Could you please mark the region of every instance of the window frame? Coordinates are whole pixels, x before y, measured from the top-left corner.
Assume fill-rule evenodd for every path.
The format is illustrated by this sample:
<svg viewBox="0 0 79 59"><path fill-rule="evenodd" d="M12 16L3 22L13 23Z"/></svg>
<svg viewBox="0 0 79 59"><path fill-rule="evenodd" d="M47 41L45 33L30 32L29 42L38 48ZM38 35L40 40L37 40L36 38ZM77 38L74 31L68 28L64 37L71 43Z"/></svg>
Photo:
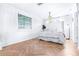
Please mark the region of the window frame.
<svg viewBox="0 0 79 59"><path fill-rule="evenodd" d="M25 15L18 13L18 29L32 29L32 18ZM22 20L24 16L25 18L27 18L27 20L24 19L24 20ZM19 16L21 16L22 19L19 19L20 17ZM25 20L25 21L24 20ZM21 22L22 21L22 22ZM27 22L28 21L28 22ZM21 23L20 22L21 22Z"/></svg>

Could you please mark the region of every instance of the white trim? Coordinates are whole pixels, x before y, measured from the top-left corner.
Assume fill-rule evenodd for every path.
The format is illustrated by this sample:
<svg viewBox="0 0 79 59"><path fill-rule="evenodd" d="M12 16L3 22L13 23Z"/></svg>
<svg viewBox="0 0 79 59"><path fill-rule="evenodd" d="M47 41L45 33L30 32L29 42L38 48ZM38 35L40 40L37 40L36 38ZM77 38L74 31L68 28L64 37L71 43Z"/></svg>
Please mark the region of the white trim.
<svg viewBox="0 0 79 59"><path fill-rule="evenodd" d="M20 40L12 41L14 42L9 42L1 46L3 47L7 46L18 43L28 40L29 40L39 37L36 35L33 37L25 38Z"/></svg>
<svg viewBox="0 0 79 59"><path fill-rule="evenodd" d="M79 45L77 48L79 49Z"/></svg>
<svg viewBox="0 0 79 59"><path fill-rule="evenodd" d="M18 43L28 40L31 40L29 39L23 39L21 40L17 40L12 42L8 42L5 46L4 44L3 47L7 46Z"/></svg>
<svg viewBox="0 0 79 59"><path fill-rule="evenodd" d="M2 47L0 47L0 50L2 50Z"/></svg>

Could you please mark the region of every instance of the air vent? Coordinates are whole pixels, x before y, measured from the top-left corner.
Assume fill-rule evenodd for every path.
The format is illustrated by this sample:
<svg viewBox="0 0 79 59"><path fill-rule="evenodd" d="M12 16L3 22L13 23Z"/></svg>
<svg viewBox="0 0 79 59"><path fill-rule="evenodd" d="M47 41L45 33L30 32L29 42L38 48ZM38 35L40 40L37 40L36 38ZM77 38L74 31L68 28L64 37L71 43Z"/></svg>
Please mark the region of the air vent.
<svg viewBox="0 0 79 59"><path fill-rule="evenodd" d="M44 3L37 3L37 5L42 5Z"/></svg>

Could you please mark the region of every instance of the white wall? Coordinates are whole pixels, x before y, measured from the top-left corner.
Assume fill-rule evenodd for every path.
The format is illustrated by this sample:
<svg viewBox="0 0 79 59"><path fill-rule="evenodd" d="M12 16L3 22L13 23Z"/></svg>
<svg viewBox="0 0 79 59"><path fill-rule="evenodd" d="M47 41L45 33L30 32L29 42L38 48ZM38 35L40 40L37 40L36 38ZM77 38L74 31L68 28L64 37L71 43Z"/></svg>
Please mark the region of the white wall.
<svg viewBox="0 0 79 59"><path fill-rule="evenodd" d="M38 3L23 3L19 4L15 3L16 4L12 3L14 4L10 4L16 7L24 10L32 13L37 15L41 18L46 19L48 16L49 11L50 11L52 16L55 17L66 15L73 13L76 11L76 4L74 3L45 3L39 6L39 5L36 4ZM28 8L28 9L27 10L27 8Z"/></svg>
<svg viewBox="0 0 79 59"><path fill-rule="evenodd" d="M77 45L78 39L78 26L77 28L78 24L77 22L79 21L77 21L78 19L77 13L75 13L73 14L74 24L74 31L73 29L74 33L74 41Z"/></svg>
<svg viewBox="0 0 79 59"><path fill-rule="evenodd" d="M41 19L47 19L49 13L49 10L51 12L51 15L52 17L60 17L59 20L62 19L62 16L69 15L70 16L64 17L64 22L65 24L64 24L64 31L65 31L65 34L67 38L69 35L68 34L69 34L68 30L67 25L69 23L71 28L70 30L72 31L70 33L71 38L73 39L74 37L73 36L74 36L74 32L73 31L74 31L74 27L73 27L74 25L72 24L72 21L71 21L73 17L72 17L72 14L74 14L77 11L76 4L75 3L45 3L39 6L36 3L30 3L30 4L10 4L16 7L22 9L31 13L38 15L38 17L40 17ZM55 30L57 26L57 31L60 31L61 32L61 24L59 24L60 22L55 22L55 23L54 22L51 24L50 29ZM60 25L59 28L58 25ZM55 20L54 18L53 20ZM57 23L57 25L55 23ZM29 8L27 9L27 8ZM54 24L53 24L54 23ZM73 33L72 32L73 32Z"/></svg>
<svg viewBox="0 0 79 59"><path fill-rule="evenodd" d="M0 45L1 47L2 43L5 43L3 41L5 40L2 40L2 39L3 31L2 33L3 29L3 17L2 19L3 15L3 8L1 4L0 7Z"/></svg>
<svg viewBox="0 0 79 59"><path fill-rule="evenodd" d="M0 42L0 46L5 46L16 42L26 40L37 37L39 35L37 35L39 32L41 28L41 25L44 19L46 19L48 17L48 13L50 10L51 8L52 16L56 17L66 15L68 14L69 16L72 12L73 13L76 11L75 6L75 4L67 4L69 5L65 4L64 5L62 4L56 4L58 5L54 4L48 4L41 6L34 5L36 6L34 6L30 4L30 6L25 7L26 5L27 4L25 4L21 6L21 4L19 5L16 4L15 6L10 4L0 4L0 33L1 31L0 35L1 37ZM17 18L18 14L19 13L20 13L30 17L32 17L32 29L28 29L27 31L27 29L23 30L18 29L18 25L17 20L18 22L18 16ZM53 22L50 27L50 31L51 29L58 32L62 32L62 26L60 21L55 21L58 20L63 19L61 18L59 19L52 19L55 20L51 22ZM70 15L69 17L65 17L64 20L65 20L65 24L70 23L72 19L72 18ZM64 29L66 35L66 37L68 33L67 32L66 25L64 25L65 29L64 27L65 31ZM33 6L33 10L32 8ZM72 31L71 32L72 34Z"/></svg>
<svg viewBox="0 0 79 59"><path fill-rule="evenodd" d="M2 33L1 34L2 39L0 39L0 42L1 43L0 46L5 46L10 44L16 43L16 42L23 41L23 40L28 40L28 39L31 39L37 37L38 35L37 35L41 28L41 23L43 22L41 20L34 15L31 14L27 14L27 12L24 12L24 11L20 10L7 4L0 4L0 5L2 7L0 10L0 11L1 12L0 15L3 15L0 17L0 20L2 20L3 24L0 23L2 27L2 31L1 31ZM18 29L18 23L17 23L18 22L18 13L24 14L22 14L27 16L32 17L32 29L25 29L25 30ZM3 42L1 40L3 40ZM1 21L0 21L1 22ZM4 43L3 43L4 42Z"/></svg>
<svg viewBox="0 0 79 59"><path fill-rule="evenodd" d="M62 32L62 22L58 20L60 19L58 18L54 19L52 19L51 23L49 23L46 25L49 30L53 32Z"/></svg>
<svg viewBox="0 0 79 59"><path fill-rule="evenodd" d="M79 49L79 3L76 3L77 12L75 13L74 14L74 20L75 18L74 23L74 36L76 45Z"/></svg>

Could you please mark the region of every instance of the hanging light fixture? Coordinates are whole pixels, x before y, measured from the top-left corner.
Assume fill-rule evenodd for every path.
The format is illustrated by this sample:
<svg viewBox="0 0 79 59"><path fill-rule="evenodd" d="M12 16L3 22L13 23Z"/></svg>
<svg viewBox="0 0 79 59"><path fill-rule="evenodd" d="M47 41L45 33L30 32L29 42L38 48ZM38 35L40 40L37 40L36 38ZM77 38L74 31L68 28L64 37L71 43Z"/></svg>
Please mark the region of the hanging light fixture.
<svg viewBox="0 0 79 59"><path fill-rule="evenodd" d="M49 11L48 20L50 24L52 21L51 11L50 13Z"/></svg>

